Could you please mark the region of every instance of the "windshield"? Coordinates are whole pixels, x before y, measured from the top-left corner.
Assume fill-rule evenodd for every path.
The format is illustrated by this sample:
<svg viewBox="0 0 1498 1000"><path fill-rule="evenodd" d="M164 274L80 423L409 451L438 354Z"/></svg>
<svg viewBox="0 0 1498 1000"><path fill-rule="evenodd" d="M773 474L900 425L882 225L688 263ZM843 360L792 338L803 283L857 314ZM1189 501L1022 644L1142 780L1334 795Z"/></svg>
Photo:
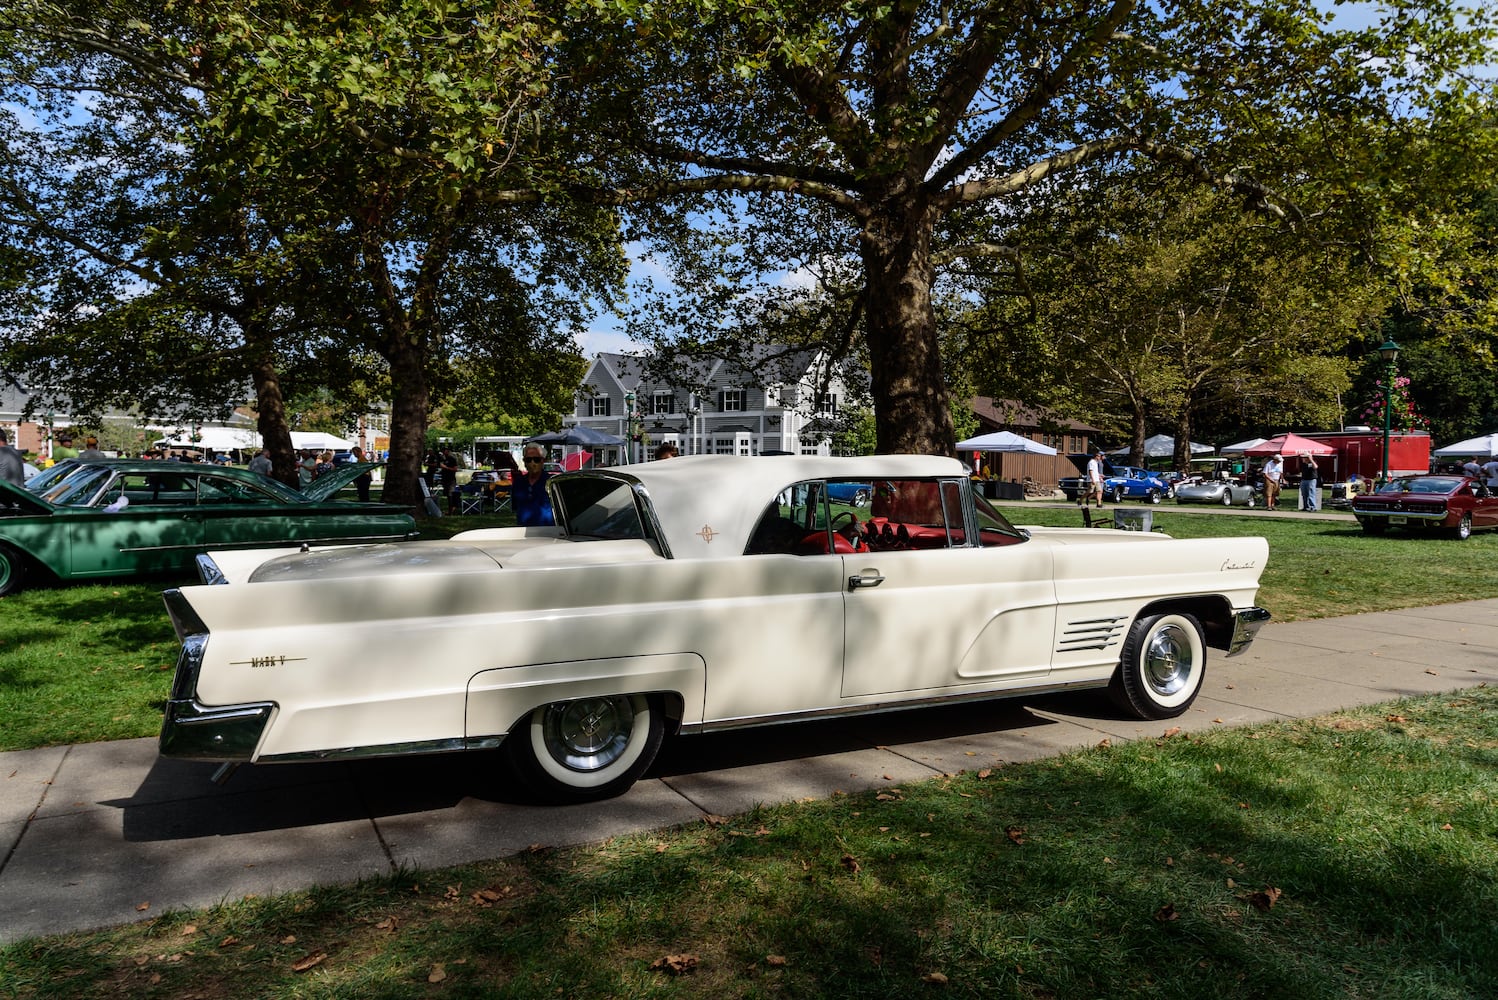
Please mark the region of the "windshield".
<svg viewBox="0 0 1498 1000"><path fill-rule="evenodd" d="M979 528L979 541L981 546L990 546L1012 544L1026 540L1028 536L1010 523L985 497L975 493L973 497Z"/></svg>
<svg viewBox="0 0 1498 1000"><path fill-rule="evenodd" d="M1405 493L1446 495L1450 493L1466 480L1459 477L1404 477L1392 479L1378 489L1378 493Z"/></svg>
<svg viewBox="0 0 1498 1000"><path fill-rule="evenodd" d="M111 468L100 466L75 466L73 471L40 492L41 497L51 503L64 506L88 506L92 504L99 492L112 476Z"/></svg>

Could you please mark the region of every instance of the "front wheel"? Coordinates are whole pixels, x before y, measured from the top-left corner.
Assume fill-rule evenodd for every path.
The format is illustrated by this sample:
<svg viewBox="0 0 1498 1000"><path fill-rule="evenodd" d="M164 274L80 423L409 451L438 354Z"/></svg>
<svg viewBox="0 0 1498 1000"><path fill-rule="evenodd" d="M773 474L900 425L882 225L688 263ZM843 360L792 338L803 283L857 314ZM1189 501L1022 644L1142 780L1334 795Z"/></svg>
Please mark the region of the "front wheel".
<svg viewBox="0 0 1498 1000"><path fill-rule="evenodd" d="M611 798L625 792L652 763L663 741L664 723L661 705L644 694L593 697L553 703L539 707L514 727L504 744L515 773L529 789L548 802L575 803Z"/></svg>
<svg viewBox="0 0 1498 1000"><path fill-rule="evenodd" d="M1114 486L1110 494L1110 499L1112 503L1117 504L1121 503L1123 499L1123 492L1121 487Z"/></svg>
<svg viewBox="0 0 1498 1000"><path fill-rule="evenodd" d="M1363 532L1369 535L1379 535L1383 534L1386 528L1386 524L1383 520L1374 518L1368 518L1360 522Z"/></svg>
<svg viewBox="0 0 1498 1000"><path fill-rule="evenodd" d="M1226 507L1232 507L1232 495L1231 490L1224 490L1222 497L1222 505Z"/></svg>
<svg viewBox="0 0 1498 1000"><path fill-rule="evenodd" d="M1205 670L1206 650L1199 621L1189 614L1170 613L1141 618L1132 625L1124 644L1120 663L1110 684L1109 693L1118 705L1143 719L1163 719L1176 717L1185 712L1200 691Z"/></svg>
<svg viewBox="0 0 1498 1000"><path fill-rule="evenodd" d="M24 586L26 566L24 558L20 553L6 545L0 543L0 596L5 596L18 592Z"/></svg>

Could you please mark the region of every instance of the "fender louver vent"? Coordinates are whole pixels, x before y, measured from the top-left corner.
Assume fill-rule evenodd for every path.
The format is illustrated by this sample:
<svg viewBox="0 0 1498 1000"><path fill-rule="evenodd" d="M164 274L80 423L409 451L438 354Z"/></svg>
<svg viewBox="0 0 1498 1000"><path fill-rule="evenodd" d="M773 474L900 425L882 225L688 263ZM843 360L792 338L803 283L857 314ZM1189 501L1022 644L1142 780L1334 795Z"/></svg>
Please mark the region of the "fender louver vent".
<svg viewBox="0 0 1498 1000"><path fill-rule="evenodd" d="M1081 620L1067 623L1063 630L1057 652L1091 649L1104 649L1118 642L1126 618L1116 617Z"/></svg>

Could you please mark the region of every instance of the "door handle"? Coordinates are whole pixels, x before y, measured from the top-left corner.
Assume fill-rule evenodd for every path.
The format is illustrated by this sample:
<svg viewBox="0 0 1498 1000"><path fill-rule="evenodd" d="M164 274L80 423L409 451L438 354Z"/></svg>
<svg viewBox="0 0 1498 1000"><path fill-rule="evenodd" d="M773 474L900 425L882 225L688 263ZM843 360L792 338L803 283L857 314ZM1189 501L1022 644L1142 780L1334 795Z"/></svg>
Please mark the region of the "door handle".
<svg viewBox="0 0 1498 1000"><path fill-rule="evenodd" d="M876 587L884 581L885 577L874 570L848 577L848 588L850 592L863 587Z"/></svg>

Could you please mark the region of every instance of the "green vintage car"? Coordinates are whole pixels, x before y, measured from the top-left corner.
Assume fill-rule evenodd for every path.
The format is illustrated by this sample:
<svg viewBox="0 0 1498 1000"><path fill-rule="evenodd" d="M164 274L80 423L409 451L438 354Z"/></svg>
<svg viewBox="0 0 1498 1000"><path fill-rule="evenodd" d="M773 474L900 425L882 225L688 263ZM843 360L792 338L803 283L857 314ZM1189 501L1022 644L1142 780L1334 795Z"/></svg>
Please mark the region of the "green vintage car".
<svg viewBox="0 0 1498 1000"><path fill-rule="evenodd" d="M290 540L316 545L411 539L418 533L406 506L334 500L335 494L373 466L348 464L319 479L304 493L247 470L177 462L110 460L81 464L36 492L0 480L0 596L18 591L28 578L47 577L68 581L192 571L195 557L204 551L282 545Z"/></svg>

